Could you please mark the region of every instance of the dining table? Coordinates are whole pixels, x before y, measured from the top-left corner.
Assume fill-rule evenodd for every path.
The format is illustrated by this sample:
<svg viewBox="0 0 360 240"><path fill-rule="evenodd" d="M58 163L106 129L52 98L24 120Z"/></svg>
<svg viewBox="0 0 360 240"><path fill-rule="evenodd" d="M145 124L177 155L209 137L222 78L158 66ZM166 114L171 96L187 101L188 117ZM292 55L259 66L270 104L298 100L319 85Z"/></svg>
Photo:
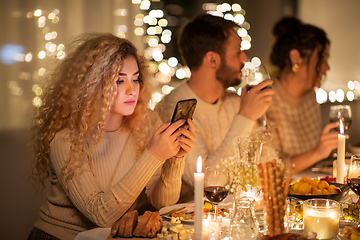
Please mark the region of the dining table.
<svg viewBox="0 0 360 240"><path fill-rule="evenodd" d="M330 158L321 161L308 168L303 171L296 173L292 175L292 182L298 181L305 176L309 178L317 178L319 179L327 177L332 177L332 171L329 171L329 168L324 167L332 165L334 158ZM75 240L107 240L122 239L118 237L112 239L110 232L112 228L103 228L99 227L79 233L75 238ZM230 194L223 202L223 204L229 204L232 200L233 196ZM185 228L192 228L195 226L191 223L184 224ZM132 240L142 239L143 240L144 238L133 237ZM163 218L164 223L169 222L169 219Z"/></svg>

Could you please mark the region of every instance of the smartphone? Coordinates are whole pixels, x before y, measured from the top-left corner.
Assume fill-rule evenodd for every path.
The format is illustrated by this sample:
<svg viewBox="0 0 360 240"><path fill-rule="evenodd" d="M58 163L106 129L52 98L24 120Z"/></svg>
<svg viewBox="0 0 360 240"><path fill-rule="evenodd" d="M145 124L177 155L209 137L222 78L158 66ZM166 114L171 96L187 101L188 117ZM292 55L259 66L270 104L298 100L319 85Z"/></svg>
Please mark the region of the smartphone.
<svg viewBox="0 0 360 240"><path fill-rule="evenodd" d="M189 99L183 100L178 101L175 108L171 121L171 123L173 123L181 119L185 119L186 120L193 117L193 115L197 102L197 101L194 97L193 99Z"/></svg>

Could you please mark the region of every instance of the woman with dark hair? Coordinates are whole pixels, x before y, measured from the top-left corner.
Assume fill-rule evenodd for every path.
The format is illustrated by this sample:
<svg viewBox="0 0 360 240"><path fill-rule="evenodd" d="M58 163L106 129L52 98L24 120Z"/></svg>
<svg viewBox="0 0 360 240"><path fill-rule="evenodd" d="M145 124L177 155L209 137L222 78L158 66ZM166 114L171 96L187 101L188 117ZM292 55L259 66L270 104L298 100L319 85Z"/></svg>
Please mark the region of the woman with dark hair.
<svg viewBox="0 0 360 240"><path fill-rule="evenodd" d="M339 123L332 123L328 124L321 130L322 125L320 111L320 107L316 100L315 88L320 87L322 79L330 68L328 63L330 42L325 32L321 29L312 25L303 23L298 19L291 17L286 17L277 22L273 29L273 33L276 38L271 54L270 59L273 65L277 66L279 73L276 80L274 80L273 87L275 91L271 105L267 112L268 121L278 126L277 127L273 137L273 143L281 158L285 161L290 161L295 164L295 171L301 171L321 160L326 158L330 155L331 151L337 148L337 132L330 132L330 129L337 127Z"/></svg>
<svg viewBox="0 0 360 240"><path fill-rule="evenodd" d="M159 117L148 108L150 97L150 78L146 62L131 42L110 34L84 34L74 43L75 49L69 52L65 58L48 78L49 85L42 99L42 105L37 111L32 129L34 134L33 143L35 158L33 176L36 182L45 186L45 180L50 179L50 192L47 196L47 203L40 208L40 217L28 239L74 239L78 233L98 226L109 227L127 212L134 209L138 198L144 187L152 205L157 208L176 203L179 197L181 186L181 179L184 169L184 156L192 150L195 141L193 121L188 120L189 129L181 126L185 121L180 120L172 124L162 123Z"/></svg>

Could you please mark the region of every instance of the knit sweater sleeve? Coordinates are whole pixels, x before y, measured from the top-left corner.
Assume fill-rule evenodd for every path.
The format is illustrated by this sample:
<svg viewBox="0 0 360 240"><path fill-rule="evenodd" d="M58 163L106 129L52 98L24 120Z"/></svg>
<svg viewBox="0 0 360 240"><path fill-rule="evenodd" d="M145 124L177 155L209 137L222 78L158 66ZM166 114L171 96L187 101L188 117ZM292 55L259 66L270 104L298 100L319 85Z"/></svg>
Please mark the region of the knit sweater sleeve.
<svg viewBox="0 0 360 240"><path fill-rule="evenodd" d="M176 203L180 197L181 185L182 181L181 180L184 170L184 157L179 158L175 157L166 160L156 171L146 186L146 193L151 203L155 208L159 209L165 206L171 205ZM157 112L153 112L151 118L153 127L155 125L154 131L163 123L159 116Z"/></svg>
<svg viewBox="0 0 360 240"><path fill-rule="evenodd" d="M156 208L159 209L165 206L171 205L176 203L180 197L181 185L182 181L181 180L184 170L184 164L185 162L183 157L181 158L172 157L172 158L166 160L162 167L157 170L147 185L146 189L146 193L148 196L152 205Z"/></svg>
<svg viewBox="0 0 360 240"><path fill-rule="evenodd" d="M89 164L82 165L81 173L74 177L61 182L63 188L70 200L83 215L100 227L109 227L127 211L136 200L141 192L162 162L158 160L154 157L146 150L131 169L127 173L124 177L106 191L102 191L91 170ZM51 162L56 174L59 179L64 179L61 170L68 156L71 143L60 137L55 137L51 144L51 149L50 156Z"/></svg>

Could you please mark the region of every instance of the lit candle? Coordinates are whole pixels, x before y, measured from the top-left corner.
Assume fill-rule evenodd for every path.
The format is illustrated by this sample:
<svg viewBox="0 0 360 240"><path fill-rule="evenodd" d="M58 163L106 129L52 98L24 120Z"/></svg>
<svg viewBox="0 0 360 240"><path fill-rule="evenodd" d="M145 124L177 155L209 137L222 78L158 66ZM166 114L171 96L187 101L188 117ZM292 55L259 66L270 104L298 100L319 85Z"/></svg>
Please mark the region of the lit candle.
<svg viewBox="0 0 360 240"><path fill-rule="evenodd" d="M202 173L202 159L200 155L197 160L196 171L194 174L194 179L195 183L194 186L194 198L195 206L194 227L194 236L195 240L201 240L202 238L202 231L203 211L203 203L204 183L204 173Z"/></svg>
<svg viewBox="0 0 360 240"><path fill-rule="evenodd" d="M344 128L342 120L340 118L340 134L338 134L338 140L337 159L337 173L336 182L342 184L344 183L345 162L345 141Z"/></svg>
<svg viewBox="0 0 360 240"><path fill-rule="evenodd" d="M219 239L220 231L221 229L220 224L210 217L211 218L205 219L203 221L203 225L202 240L208 240Z"/></svg>
<svg viewBox="0 0 360 240"><path fill-rule="evenodd" d="M333 239L337 237L338 232L340 216L340 204L334 200L326 199L308 199L303 204L304 234L309 237L319 239Z"/></svg>

